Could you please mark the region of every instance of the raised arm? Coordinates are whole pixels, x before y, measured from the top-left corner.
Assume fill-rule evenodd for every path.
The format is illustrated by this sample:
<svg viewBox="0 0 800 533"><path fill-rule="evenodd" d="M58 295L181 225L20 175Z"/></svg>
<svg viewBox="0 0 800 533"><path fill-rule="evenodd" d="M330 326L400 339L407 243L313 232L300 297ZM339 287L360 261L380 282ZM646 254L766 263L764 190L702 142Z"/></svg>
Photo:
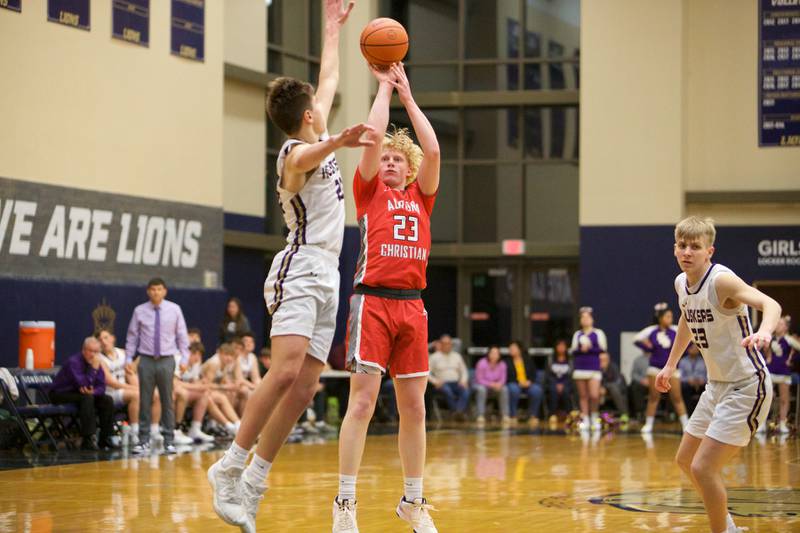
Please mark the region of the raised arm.
<svg viewBox="0 0 800 533"><path fill-rule="evenodd" d="M368 117L367 124L373 129L364 137L372 141L372 145L364 148L358 168L362 178L367 181L371 180L378 172L382 150L382 144L389 121L389 109L391 97L393 90L389 71L381 71L370 65L371 70L379 82L377 93Z"/></svg>
<svg viewBox="0 0 800 533"><path fill-rule="evenodd" d="M318 88L315 94L327 129L327 122L338 85L339 75L339 55L338 51L340 31L341 27L346 21L355 4L352 0L348 2L346 8L342 4L342 0L325 0L324 6L325 14L325 22Z"/></svg>
<svg viewBox="0 0 800 533"><path fill-rule="evenodd" d="M281 187L293 193L299 192L305 184L309 172L317 168L329 154L342 147L361 147L370 146L374 143L367 134L363 140L361 136L371 131L371 126L361 123L342 130L341 132L322 141L311 144L299 144L294 147L286 158L283 173L281 177Z"/></svg>
<svg viewBox="0 0 800 533"><path fill-rule="evenodd" d="M440 147L434 129L427 118L416 103L413 97L408 79L402 63L392 65L391 70L394 79L391 83L397 90L399 98L411 120L416 135L424 155L417 174L417 181L423 194L427 196L433 195L438 190L440 175Z"/></svg>

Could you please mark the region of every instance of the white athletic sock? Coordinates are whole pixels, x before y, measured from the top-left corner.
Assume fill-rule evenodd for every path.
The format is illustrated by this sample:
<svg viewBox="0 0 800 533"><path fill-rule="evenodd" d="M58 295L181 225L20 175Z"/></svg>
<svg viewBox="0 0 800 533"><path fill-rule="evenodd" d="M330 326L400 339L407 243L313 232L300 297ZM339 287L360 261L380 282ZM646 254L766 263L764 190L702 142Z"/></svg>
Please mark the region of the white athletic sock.
<svg viewBox="0 0 800 533"><path fill-rule="evenodd" d="M653 416L647 416L645 425L649 427L652 427L654 424L655 417Z"/></svg>
<svg viewBox="0 0 800 533"><path fill-rule="evenodd" d="M728 513L726 517L726 525L729 530L733 529L735 531L736 526L730 513Z"/></svg>
<svg viewBox="0 0 800 533"><path fill-rule="evenodd" d="M150 428L150 432L151 436L155 436L161 433L160 432L159 424L151 424Z"/></svg>
<svg viewBox="0 0 800 533"><path fill-rule="evenodd" d="M584 425L588 425L589 423L589 417L585 415L582 415L581 420L581 421Z"/></svg>
<svg viewBox="0 0 800 533"><path fill-rule="evenodd" d="M234 441L224 455L222 463L223 468L235 467L242 469L244 468L249 452L240 446Z"/></svg>
<svg viewBox="0 0 800 533"><path fill-rule="evenodd" d="M138 435L139 430L140 426L139 423L133 423L130 425L131 433L134 434Z"/></svg>
<svg viewBox="0 0 800 533"><path fill-rule="evenodd" d="M345 500L355 501L356 497L356 476L343 475L339 474L339 486L338 501L341 502Z"/></svg>
<svg viewBox="0 0 800 533"><path fill-rule="evenodd" d="M404 477L404 496L406 501L410 502L423 497L423 478L414 478Z"/></svg>
<svg viewBox="0 0 800 533"><path fill-rule="evenodd" d="M682 426L682 428L685 428L687 426L689 419L687 415L688 414L684 414L679 417L680 422Z"/></svg>
<svg viewBox="0 0 800 533"><path fill-rule="evenodd" d="M599 423L599 413L597 412L592 412L591 415L591 419L592 425L595 425L597 423Z"/></svg>
<svg viewBox="0 0 800 533"><path fill-rule="evenodd" d="M266 485L266 480L272 465L272 463L262 458L256 454L253 454L253 459L244 471L243 478L252 486L257 487Z"/></svg>

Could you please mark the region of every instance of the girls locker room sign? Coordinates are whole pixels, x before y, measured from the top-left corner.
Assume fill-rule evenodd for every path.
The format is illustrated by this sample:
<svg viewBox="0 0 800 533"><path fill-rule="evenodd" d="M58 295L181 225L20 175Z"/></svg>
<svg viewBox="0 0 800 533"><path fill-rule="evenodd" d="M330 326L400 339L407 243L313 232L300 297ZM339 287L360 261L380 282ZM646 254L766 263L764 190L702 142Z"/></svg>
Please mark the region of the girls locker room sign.
<svg viewBox="0 0 800 533"><path fill-rule="evenodd" d="M759 5L759 146L765 147L782 146L800 147L800 0L760 0Z"/></svg>
<svg viewBox="0 0 800 533"><path fill-rule="evenodd" d="M223 211L216 208L83 190L0 178L0 277L66 279L81 281L140 284L157 275L170 280L170 285L191 288L219 288L222 269L223 235Z"/></svg>

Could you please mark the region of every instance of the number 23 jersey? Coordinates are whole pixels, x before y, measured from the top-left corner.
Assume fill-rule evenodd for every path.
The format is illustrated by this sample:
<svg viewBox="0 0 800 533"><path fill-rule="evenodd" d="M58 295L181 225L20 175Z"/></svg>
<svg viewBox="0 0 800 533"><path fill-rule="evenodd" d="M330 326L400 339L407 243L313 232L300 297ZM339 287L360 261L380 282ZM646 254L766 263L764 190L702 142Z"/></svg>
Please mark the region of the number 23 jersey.
<svg viewBox="0 0 800 533"><path fill-rule="evenodd" d="M397 289L424 289L426 285L426 269L431 245L430 218L437 195L425 196L415 180L402 191L391 189L381 182L377 175L367 182L357 169L354 179L354 194L361 239L361 244L354 284Z"/></svg>
<svg viewBox="0 0 800 533"><path fill-rule="evenodd" d="M723 273L733 273L730 269L718 264L712 264L697 285L688 287L685 272L678 275L675 281L675 288L678 295L680 308L690 330L694 344L698 347L706 364L709 381L736 382L766 371L766 365L760 353L754 348L746 348L741 345L741 341L752 333L747 306L743 304L734 309L726 309L718 299L715 284L716 278Z"/></svg>

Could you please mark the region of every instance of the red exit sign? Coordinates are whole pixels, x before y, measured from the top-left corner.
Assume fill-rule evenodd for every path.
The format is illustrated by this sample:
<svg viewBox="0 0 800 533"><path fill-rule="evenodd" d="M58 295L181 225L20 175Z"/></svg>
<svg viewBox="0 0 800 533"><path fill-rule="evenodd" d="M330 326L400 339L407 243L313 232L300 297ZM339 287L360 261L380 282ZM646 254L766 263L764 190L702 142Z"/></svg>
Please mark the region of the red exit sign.
<svg viewBox="0 0 800 533"><path fill-rule="evenodd" d="M525 241L521 239L508 239L502 241L502 253L505 255L525 255Z"/></svg>

